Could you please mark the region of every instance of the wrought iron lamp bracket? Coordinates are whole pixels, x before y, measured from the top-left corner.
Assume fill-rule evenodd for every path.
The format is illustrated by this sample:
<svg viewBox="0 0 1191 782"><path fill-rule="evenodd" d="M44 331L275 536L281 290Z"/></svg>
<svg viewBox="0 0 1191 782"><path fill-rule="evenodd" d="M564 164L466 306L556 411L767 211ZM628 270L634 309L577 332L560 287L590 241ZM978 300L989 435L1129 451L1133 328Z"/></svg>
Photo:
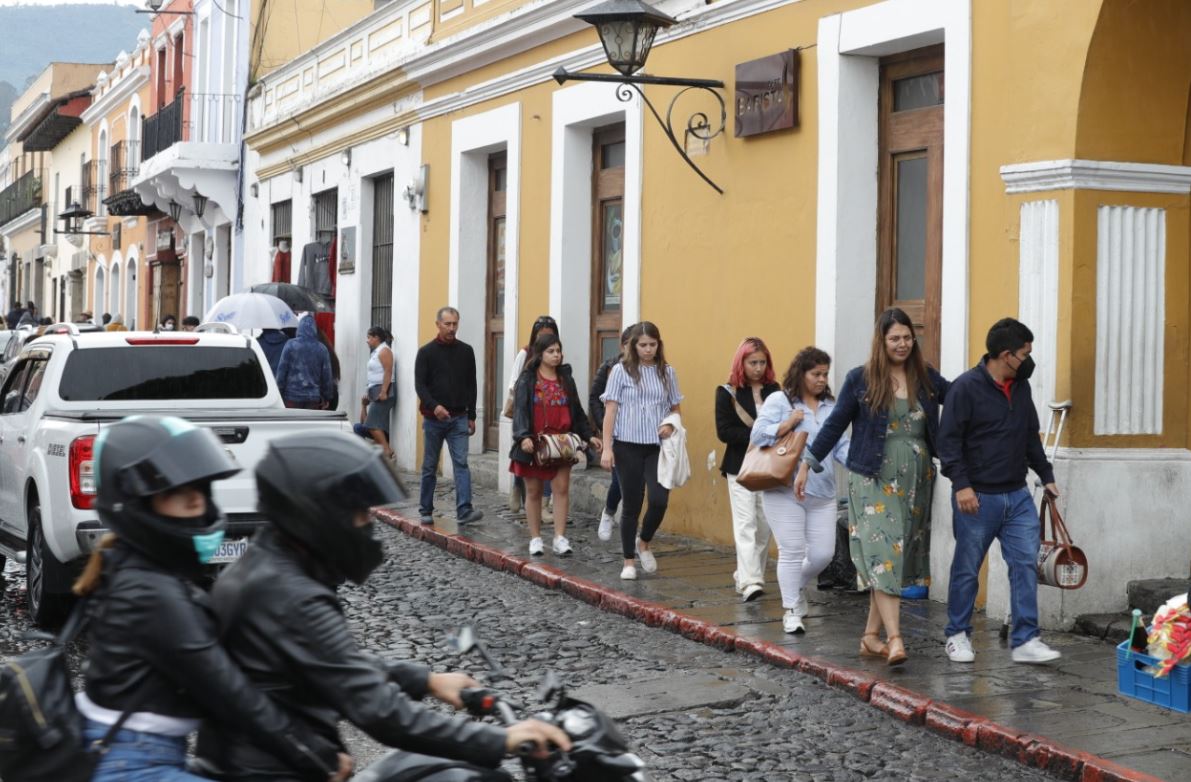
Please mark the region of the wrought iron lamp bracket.
<svg viewBox="0 0 1191 782"><path fill-rule="evenodd" d="M608 82L616 84L616 96L622 103L632 101L634 93L640 96L678 154L694 172L718 193L724 192L690 157L685 148L685 135L689 134L703 141L710 141L725 132L727 121L726 103L720 91L725 86L723 81L635 75L631 76L585 73L571 73L560 67L554 74L554 78L560 85L569 80L580 81ZM696 111L687 117L683 140L679 139L674 127L674 114L677 103L684 95L693 90L706 92L715 98L719 105L720 114L717 125L711 125L711 118L706 112ZM683 88L671 99L664 118L640 86L648 84Z"/></svg>

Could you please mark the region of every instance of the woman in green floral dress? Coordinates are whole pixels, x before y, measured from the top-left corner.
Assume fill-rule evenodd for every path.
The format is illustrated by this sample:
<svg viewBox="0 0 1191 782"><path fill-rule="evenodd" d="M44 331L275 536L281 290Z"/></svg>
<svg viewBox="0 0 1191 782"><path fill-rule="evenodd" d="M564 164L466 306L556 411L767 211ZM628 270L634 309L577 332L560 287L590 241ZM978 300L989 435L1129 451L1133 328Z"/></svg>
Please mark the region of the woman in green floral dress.
<svg viewBox="0 0 1191 782"><path fill-rule="evenodd" d="M908 659L900 633L900 600L903 586L929 584L930 508L935 472L932 460L940 406L950 383L926 364L910 319L900 308L884 311L878 319L868 362L847 374L836 407L808 449L795 482L795 492L800 498L810 469L821 470L823 460L850 425L852 432L847 464L849 470L848 495L851 557L857 569L859 586L869 590L871 606L859 649L862 656L882 656L892 666ZM887 636L884 645L879 641L882 628Z"/></svg>

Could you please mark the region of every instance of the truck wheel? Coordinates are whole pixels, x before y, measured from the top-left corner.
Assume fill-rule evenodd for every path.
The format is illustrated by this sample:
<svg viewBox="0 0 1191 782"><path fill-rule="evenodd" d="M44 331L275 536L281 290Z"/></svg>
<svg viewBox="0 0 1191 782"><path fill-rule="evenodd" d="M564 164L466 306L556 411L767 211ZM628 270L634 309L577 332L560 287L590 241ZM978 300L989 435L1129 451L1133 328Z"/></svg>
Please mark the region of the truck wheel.
<svg viewBox="0 0 1191 782"><path fill-rule="evenodd" d="M37 626L55 626L61 623L68 612L70 604L70 596L50 593L46 589L47 568L56 566L56 562L46 543L41 527L40 503L33 499L27 514L29 533L27 545L26 575L28 607L30 616Z"/></svg>

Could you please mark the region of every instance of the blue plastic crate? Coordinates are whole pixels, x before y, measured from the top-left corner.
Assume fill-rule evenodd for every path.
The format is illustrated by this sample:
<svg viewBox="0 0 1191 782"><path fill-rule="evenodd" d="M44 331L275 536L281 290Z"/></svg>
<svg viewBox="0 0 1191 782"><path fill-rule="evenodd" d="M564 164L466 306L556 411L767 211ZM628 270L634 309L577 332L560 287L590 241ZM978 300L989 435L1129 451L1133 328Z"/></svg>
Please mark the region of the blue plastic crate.
<svg viewBox="0 0 1191 782"><path fill-rule="evenodd" d="M1161 664L1157 658L1138 652L1129 653L1129 640L1117 645L1118 690L1121 694L1184 713L1191 712L1191 665L1185 664L1175 665L1168 677L1156 678L1145 669Z"/></svg>

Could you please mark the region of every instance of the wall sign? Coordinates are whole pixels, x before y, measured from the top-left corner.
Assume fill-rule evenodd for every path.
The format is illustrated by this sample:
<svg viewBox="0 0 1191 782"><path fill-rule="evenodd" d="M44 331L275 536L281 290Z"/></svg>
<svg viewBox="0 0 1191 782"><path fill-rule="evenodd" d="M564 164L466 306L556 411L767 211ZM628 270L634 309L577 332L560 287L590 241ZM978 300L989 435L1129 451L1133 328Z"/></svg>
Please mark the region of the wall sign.
<svg viewBox="0 0 1191 782"><path fill-rule="evenodd" d="M795 48L780 53L736 65L734 104L736 137L747 137L799 126L798 107L799 53Z"/></svg>

